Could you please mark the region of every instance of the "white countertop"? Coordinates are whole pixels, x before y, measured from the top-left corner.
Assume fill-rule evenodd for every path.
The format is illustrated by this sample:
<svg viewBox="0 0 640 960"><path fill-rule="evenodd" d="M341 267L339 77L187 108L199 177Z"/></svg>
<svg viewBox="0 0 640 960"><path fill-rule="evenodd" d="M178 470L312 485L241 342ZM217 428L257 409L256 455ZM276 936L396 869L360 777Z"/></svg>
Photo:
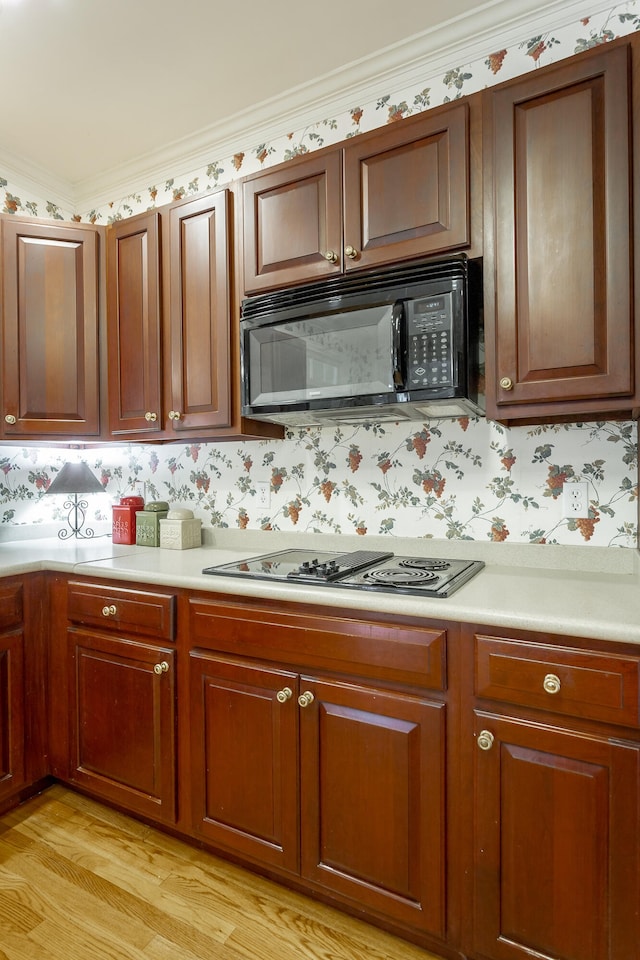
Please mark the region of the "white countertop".
<svg viewBox="0 0 640 960"><path fill-rule="evenodd" d="M481 544L475 541L397 540L389 538L328 537L324 535L285 535L244 531L206 531L207 545L186 551L112 544L108 536L86 541L63 542L55 538L29 539L0 542L0 577L45 570L251 597L258 597L420 617L433 620L453 620L563 634L640 643L640 576L636 551L618 549L572 548L527 545L508 550L505 544ZM389 548L397 554L464 557L485 560L486 568L449 598L415 597L248 579L202 575L202 568L292 547L340 550Z"/></svg>

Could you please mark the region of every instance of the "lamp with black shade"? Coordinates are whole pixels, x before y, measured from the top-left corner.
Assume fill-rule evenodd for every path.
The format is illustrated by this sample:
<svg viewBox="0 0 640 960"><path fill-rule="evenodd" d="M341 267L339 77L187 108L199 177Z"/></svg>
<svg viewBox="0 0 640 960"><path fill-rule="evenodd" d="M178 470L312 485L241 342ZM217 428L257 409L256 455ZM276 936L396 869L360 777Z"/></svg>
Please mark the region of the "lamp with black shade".
<svg viewBox="0 0 640 960"><path fill-rule="evenodd" d="M63 503L63 508L68 511L67 520L68 526L61 529L57 535L62 540L72 537L86 539L94 537L94 530L88 527L83 529L85 522L88 505L87 500L78 498L78 494L104 492L104 487L93 473L85 462L75 463L68 462L64 465L46 490L47 495L67 495L67 500Z"/></svg>

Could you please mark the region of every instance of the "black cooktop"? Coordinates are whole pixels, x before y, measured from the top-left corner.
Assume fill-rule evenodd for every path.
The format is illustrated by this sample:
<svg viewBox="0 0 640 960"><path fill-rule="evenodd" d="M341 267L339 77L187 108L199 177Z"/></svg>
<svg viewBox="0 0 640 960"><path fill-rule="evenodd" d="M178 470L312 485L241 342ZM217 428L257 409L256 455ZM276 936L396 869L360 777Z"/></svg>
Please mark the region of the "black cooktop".
<svg viewBox="0 0 640 960"><path fill-rule="evenodd" d="M484 566L484 562L427 557L395 556L392 552L363 550L346 553L289 549L261 556L205 568L203 574L251 578L304 584L437 597L448 597L479 572Z"/></svg>

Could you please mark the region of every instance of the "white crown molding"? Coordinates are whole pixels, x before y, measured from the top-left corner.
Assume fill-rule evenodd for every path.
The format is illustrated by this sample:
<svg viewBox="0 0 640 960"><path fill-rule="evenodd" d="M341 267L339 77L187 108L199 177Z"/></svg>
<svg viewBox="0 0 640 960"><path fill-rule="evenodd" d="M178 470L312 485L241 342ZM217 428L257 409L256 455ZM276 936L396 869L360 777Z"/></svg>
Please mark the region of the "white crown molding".
<svg viewBox="0 0 640 960"><path fill-rule="evenodd" d="M0 154L0 173L8 179L10 184L14 182L19 185L20 190L25 190L31 195L53 203L65 213L73 213L76 208L76 192L72 183L61 178L54 177L46 168L42 166L3 150Z"/></svg>
<svg viewBox="0 0 640 960"><path fill-rule="evenodd" d="M471 63L495 49L507 47L539 33L547 33L611 9L617 5L614 0L552 0L526 3L527 9L523 11L523 0L490 0L470 14L450 19L435 29L421 33L253 106L187 137L168 143L162 150L137 157L128 162L73 184L54 179L42 168L0 155L0 169L15 170L18 182L26 187L25 176L33 183L36 192L64 208L85 214L89 210L140 192L150 185L185 176L217 160L223 160L237 152L283 136L377 98L382 94L417 86L423 87L452 67Z"/></svg>

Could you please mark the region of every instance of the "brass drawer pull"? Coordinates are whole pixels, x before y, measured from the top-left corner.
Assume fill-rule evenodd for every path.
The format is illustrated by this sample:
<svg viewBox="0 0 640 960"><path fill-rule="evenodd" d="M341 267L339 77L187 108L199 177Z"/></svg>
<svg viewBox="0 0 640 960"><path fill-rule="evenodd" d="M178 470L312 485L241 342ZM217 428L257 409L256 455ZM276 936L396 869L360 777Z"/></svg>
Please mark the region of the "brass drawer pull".
<svg viewBox="0 0 640 960"><path fill-rule="evenodd" d="M477 743L479 748L485 751L489 751L492 747L494 742L494 735L490 731L486 730L482 730L479 734L477 739Z"/></svg>
<svg viewBox="0 0 640 960"><path fill-rule="evenodd" d="M345 252L346 256L350 259L355 259L358 255L358 250L349 244L345 246Z"/></svg>
<svg viewBox="0 0 640 960"><path fill-rule="evenodd" d="M288 687L284 687L283 689L277 692L276 697L277 701L282 704L286 703L292 696L292 690Z"/></svg>
<svg viewBox="0 0 640 960"><path fill-rule="evenodd" d="M14 415L8 414L6 415L5 416L5 422L10 425L12 425L16 423L16 418Z"/></svg>
<svg viewBox="0 0 640 960"><path fill-rule="evenodd" d="M512 390L514 385L512 379L508 377L504 377L500 379L500 387L504 390L508 391Z"/></svg>
<svg viewBox="0 0 640 960"><path fill-rule="evenodd" d="M298 697L298 703L300 707L305 708L313 703L315 698L312 692L306 691Z"/></svg>
<svg viewBox="0 0 640 960"><path fill-rule="evenodd" d="M561 682L559 677L554 674L547 674L544 679L543 683L543 687L546 692L550 694L555 694L559 692L561 688Z"/></svg>
<svg viewBox="0 0 640 960"><path fill-rule="evenodd" d="M159 676L169 671L169 664L165 661L155 664L153 668L154 673Z"/></svg>
<svg viewBox="0 0 640 960"><path fill-rule="evenodd" d="M113 605L105 605L102 609L102 615L105 617L114 616L117 614L117 610L116 606L112 604Z"/></svg>
<svg viewBox="0 0 640 960"><path fill-rule="evenodd" d="M145 420L148 422L156 422L157 420L157 414L154 412L147 411L145 414Z"/></svg>

